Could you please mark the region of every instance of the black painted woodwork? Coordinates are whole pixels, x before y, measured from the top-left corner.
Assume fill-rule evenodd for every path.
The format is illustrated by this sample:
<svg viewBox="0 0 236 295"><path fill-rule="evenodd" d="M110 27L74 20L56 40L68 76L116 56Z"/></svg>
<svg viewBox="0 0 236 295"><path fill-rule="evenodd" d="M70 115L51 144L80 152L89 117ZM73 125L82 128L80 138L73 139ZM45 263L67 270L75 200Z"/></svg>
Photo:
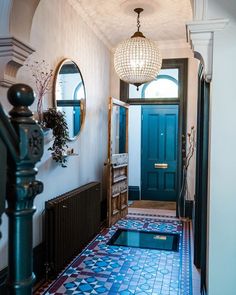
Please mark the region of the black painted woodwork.
<svg viewBox="0 0 236 295"><path fill-rule="evenodd" d="M1 225L1 216L5 210L5 205L6 187L6 180L7 162L7 149L0 136L0 153L1 157L0 172L0 211L0 227ZM2 235L0 230L0 240Z"/></svg>
<svg viewBox="0 0 236 295"><path fill-rule="evenodd" d="M7 267L3 269L0 271L0 294L7 294L6 291L6 287L5 283L7 275Z"/></svg>
<svg viewBox="0 0 236 295"><path fill-rule="evenodd" d="M45 281L46 277L45 269L46 271L45 262L45 243L43 240L43 242L37 245L33 250L33 270L36 278L34 284L35 285L43 281Z"/></svg>
<svg viewBox="0 0 236 295"><path fill-rule="evenodd" d="M106 224L107 220L107 199L105 198L101 200L101 224Z"/></svg>
<svg viewBox="0 0 236 295"><path fill-rule="evenodd" d="M64 64L62 68L61 66L60 73L61 74L78 74L78 70L79 70L77 65L75 63L71 62L70 64Z"/></svg>
<svg viewBox="0 0 236 295"><path fill-rule="evenodd" d="M207 192L208 182L208 155L209 133L209 100L210 84L205 81L201 74L202 67L199 72L198 95L198 114L197 118L198 124L197 129L197 133L196 176L195 197L194 240L194 263L196 267L201 269L201 293L206 287L206 259L207 237L207 200L208 196Z"/></svg>
<svg viewBox="0 0 236 295"><path fill-rule="evenodd" d="M139 186L129 186L128 189L128 196L129 200L140 200L140 190Z"/></svg>
<svg viewBox="0 0 236 295"><path fill-rule="evenodd" d="M162 105L164 104L173 105L179 104L179 133L178 144L179 148L178 153L179 156L178 161L178 191L180 191L182 182L182 173L184 161L186 154L186 147L187 109L187 95L188 73L188 59L164 59L162 62L162 69L175 68L179 69L179 99L158 100L152 99L153 100L143 99L126 99L129 98L129 84L125 83L124 81L120 80L120 99L126 102L131 105L145 105L149 104ZM181 214L183 217L184 207L184 199L182 198L179 205L177 201L176 212L176 216L179 216L179 211Z"/></svg>
<svg viewBox="0 0 236 295"><path fill-rule="evenodd" d="M185 203L185 217L191 219L192 219L193 207L193 200L186 200Z"/></svg>

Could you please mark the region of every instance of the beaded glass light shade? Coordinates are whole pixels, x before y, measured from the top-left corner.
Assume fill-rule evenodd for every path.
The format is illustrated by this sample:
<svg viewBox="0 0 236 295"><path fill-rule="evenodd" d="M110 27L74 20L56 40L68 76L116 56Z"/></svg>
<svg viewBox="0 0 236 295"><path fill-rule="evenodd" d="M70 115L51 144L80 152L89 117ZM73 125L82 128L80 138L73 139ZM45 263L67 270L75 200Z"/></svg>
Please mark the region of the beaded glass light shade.
<svg viewBox="0 0 236 295"><path fill-rule="evenodd" d="M120 43L116 49L114 56L114 63L115 69L120 79L128 83L138 86L144 83L154 80L158 74L161 68L162 60L160 52L156 44L151 40L146 38L139 30L140 26L139 21L139 15L144 9L138 8L134 11L138 13L137 25L138 30L131 38Z"/></svg>

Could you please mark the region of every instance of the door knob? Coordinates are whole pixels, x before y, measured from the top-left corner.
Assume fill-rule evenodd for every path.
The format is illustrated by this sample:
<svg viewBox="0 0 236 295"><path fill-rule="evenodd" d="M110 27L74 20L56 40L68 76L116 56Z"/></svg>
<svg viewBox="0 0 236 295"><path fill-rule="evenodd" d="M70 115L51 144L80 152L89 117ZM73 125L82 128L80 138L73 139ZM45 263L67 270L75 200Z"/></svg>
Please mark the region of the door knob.
<svg viewBox="0 0 236 295"><path fill-rule="evenodd" d="M155 169L167 169L168 168L168 164L166 163L155 163L154 166Z"/></svg>

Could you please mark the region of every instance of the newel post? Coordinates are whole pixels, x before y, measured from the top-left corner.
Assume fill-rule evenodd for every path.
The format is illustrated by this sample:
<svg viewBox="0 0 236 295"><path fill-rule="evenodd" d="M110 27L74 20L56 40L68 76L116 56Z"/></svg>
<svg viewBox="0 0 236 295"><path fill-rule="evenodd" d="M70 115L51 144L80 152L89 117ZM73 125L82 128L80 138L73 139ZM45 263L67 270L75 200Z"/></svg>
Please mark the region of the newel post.
<svg viewBox="0 0 236 295"><path fill-rule="evenodd" d="M8 267L7 288L10 294L23 295L32 294L32 289L34 278L32 266L33 265L32 240L32 219L35 209L33 204L35 196L43 191L43 184L39 181L35 180L35 176L38 172L34 165L41 159L43 152L43 136L42 131L38 124L32 119L32 113L28 107L34 102L34 95L33 91L29 86L22 84L15 84L8 91L8 99L13 107L9 113L11 123L18 137L18 149L19 153L17 159L14 159L9 152L7 162L8 169L7 176L6 198L8 206L6 210L9 220L9 238L8 261Z"/></svg>

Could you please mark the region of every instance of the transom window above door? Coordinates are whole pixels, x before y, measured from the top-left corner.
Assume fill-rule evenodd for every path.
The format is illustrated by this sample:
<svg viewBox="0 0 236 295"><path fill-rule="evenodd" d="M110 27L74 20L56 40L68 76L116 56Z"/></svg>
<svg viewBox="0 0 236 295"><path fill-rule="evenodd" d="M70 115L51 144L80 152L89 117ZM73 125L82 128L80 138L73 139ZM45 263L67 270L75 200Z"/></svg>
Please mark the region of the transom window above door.
<svg viewBox="0 0 236 295"><path fill-rule="evenodd" d="M144 84L140 86L138 91L136 86L130 84L129 87L129 99L155 99L155 100L159 99L163 100L164 99L178 99L179 97L179 69L177 68L170 68L166 69L162 69L159 74L155 80Z"/></svg>

